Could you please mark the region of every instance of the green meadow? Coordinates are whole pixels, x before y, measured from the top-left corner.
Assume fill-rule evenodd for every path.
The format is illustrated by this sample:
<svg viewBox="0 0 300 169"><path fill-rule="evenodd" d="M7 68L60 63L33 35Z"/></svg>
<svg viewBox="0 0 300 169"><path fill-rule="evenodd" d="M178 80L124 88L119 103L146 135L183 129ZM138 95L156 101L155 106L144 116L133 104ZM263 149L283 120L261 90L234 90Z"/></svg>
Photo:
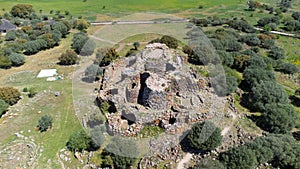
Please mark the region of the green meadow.
<svg viewBox="0 0 300 169"><path fill-rule="evenodd" d="M34 8L38 13L41 9L43 13L49 13L50 10L63 12L68 11L73 15L79 15L86 16L94 14L110 14L114 16L117 15L122 16L122 14L138 12L153 12L176 13L180 12L183 10L193 9L197 9L201 4L204 8L221 5L226 6L234 6L238 4L245 4L245 1L223 0L200 1L194 0L137 0L125 0L127 1L119 0L86 0L85 2L82 0L38 0L0 0L1 10L9 11L13 5L20 4L20 3L29 4L33 5Z"/></svg>

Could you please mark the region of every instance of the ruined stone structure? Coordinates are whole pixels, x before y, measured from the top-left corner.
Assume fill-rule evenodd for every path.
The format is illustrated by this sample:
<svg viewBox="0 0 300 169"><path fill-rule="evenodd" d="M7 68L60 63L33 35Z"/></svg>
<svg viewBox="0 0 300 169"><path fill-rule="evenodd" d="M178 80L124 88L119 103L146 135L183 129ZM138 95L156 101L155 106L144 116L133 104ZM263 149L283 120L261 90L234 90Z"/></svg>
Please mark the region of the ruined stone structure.
<svg viewBox="0 0 300 169"><path fill-rule="evenodd" d="M190 124L197 121L201 121L215 116L220 111L210 109L212 102L217 96L213 94L212 89L208 87L207 79L203 77L195 71L190 68L189 64L185 62L185 59L174 50L169 49L166 45L157 43L147 45L144 50L135 56L120 59L107 67L103 76L103 80L101 88L98 95L99 101L107 101L115 107L116 111L106 115L108 122L108 127L111 132L131 136L139 132L146 125L159 125L164 128L166 132L173 133L179 133Z"/></svg>

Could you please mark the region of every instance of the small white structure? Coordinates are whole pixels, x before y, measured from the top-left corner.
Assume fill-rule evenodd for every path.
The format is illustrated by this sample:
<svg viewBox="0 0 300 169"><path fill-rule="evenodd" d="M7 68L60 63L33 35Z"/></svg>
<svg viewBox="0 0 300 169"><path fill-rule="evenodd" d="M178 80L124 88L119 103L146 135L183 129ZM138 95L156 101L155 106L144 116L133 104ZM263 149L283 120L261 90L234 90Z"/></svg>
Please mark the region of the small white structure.
<svg viewBox="0 0 300 169"><path fill-rule="evenodd" d="M57 70L55 69L43 69L45 70L41 70L37 76L37 78L52 77L59 75L57 74Z"/></svg>

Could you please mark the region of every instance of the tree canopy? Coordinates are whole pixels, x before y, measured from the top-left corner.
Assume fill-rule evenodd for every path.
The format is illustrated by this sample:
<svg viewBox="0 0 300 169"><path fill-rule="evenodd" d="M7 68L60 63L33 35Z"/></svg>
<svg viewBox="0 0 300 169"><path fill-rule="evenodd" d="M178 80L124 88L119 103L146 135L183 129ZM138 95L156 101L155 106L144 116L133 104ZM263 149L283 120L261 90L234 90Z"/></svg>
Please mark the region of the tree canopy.
<svg viewBox="0 0 300 169"><path fill-rule="evenodd" d="M76 53L72 50L69 49L67 50L63 53L61 55L59 58L60 64L63 65L72 65L76 64L79 59Z"/></svg>
<svg viewBox="0 0 300 169"><path fill-rule="evenodd" d="M21 93L16 89L12 87L0 87L0 99L4 100L7 103L11 105L16 104L20 99Z"/></svg>
<svg viewBox="0 0 300 169"><path fill-rule="evenodd" d="M34 12L32 5L26 4L16 4L18 5L14 5L11 10L10 12L12 16L13 15L15 17L25 18L29 16L30 14Z"/></svg>
<svg viewBox="0 0 300 169"><path fill-rule="evenodd" d="M48 129L52 127L53 119L51 116L47 115L43 115L39 120L38 122L38 126L37 126L41 132L47 131Z"/></svg>
<svg viewBox="0 0 300 169"><path fill-rule="evenodd" d="M203 150L212 150L216 148L221 145L222 139L221 132L220 128L216 127L213 122L207 121L205 121L201 123L196 123L192 128L187 137L191 146L196 149Z"/></svg>
<svg viewBox="0 0 300 169"><path fill-rule="evenodd" d="M291 105L287 104L275 103L270 103L272 104L267 104L265 107L265 111L260 121L262 127L266 130L272 133L287 133L291 131L296 125L298 122L298 114Z"/></svg>
<svg viewBox="0 0 300 169"><path fill-rule="evenodd" d="M8 109L9 105L9 104L4 101L5 100L0 99L0 118L4 112Z"/></svg>

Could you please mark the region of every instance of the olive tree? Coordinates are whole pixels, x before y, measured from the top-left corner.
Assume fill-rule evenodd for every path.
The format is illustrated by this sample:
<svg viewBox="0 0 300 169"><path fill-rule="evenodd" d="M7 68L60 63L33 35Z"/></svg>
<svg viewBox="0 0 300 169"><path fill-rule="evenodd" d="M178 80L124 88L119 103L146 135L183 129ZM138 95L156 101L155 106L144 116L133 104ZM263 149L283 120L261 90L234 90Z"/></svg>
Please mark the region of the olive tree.
<svg viewBox="0 0 300 169"><path fill-rule="evenodd" d="M196 123L192 128L187 137L191 146L192 147L196 149L203 150L212 150L216 148L221 145L222 139L221 132L220 128L216 127L213 122L207 121L205 121L201 123Z"/></svg>

